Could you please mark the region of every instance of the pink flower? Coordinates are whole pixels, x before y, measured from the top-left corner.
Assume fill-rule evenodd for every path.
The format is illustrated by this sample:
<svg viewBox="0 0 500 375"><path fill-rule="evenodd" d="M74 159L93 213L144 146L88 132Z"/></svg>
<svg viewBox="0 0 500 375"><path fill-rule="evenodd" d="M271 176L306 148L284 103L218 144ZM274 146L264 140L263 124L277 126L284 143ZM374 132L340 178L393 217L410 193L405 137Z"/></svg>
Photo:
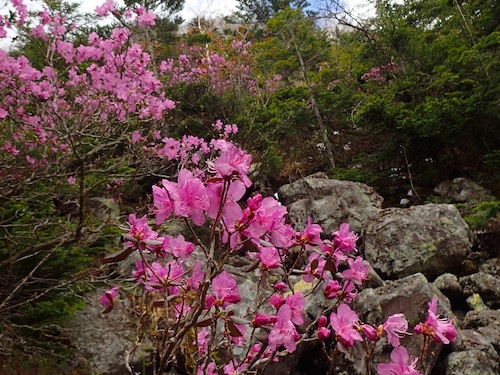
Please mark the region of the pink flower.
<svg viewBox="0 0 500 375"><path fill-rule="evenodd" d="M217 148L221 150L221 154L214 162L214 169L224 177L229 177L233 175L239 176L247 187L252 184L247 175L252 158L251 156L235 146L234 144L219 139Z"/></svg>
<svg viewBox="0 0 500 375"><path fill-rule="evenodd" d="M421 375L415 368L418 358L413 359L409 364L410 358L406 349L404 346L399 346L394 348L390 356L391 362L387 364L377 364L377 371L379 375Z"/></svg>
<svg viewBox="0 0 500 375"><path fill-rule="evenodd" d="M294 324L299 326L304 323L303 312L305 304L305 300L300 291L286 297L285 303L290 306L291 312L291 320Z"/></svg>
<svg viewBox="0 0 500 375"><path fill-rule="evenodd" d="M107 291L100 297L99 301L102 306L107 309L113 306L115 300L118 295L118 292L119 286L116 286L111 289Z"/></svg>
<svg viewBox="0 0 500 375"><path fill-rule="evenodd" d="M437 342L445 344L455 341L457 333L452 320L445 318L440 318L437 314L437 309L438 301L437 297L433 297L433 298L429 304L428 312L428 316L425 323L419 323L414 329L414 333L426 335L431 337Z"/></svg>
<svg viewBox="0 0 500 375"><path fill-rule="evenodd" d="M378 330L372 326L367 324L363 324L361 327L363 333L370 341L374 341L374 342L378 341L380 337L378 333Z"/></svg>
<svg viewBox="0 0 500 375"><path fill-rule="evenodd" d="M95 8L95 12L98 16L103 17L107 16L110 13L108 12L112 12L116 9L112 0L106 0L102 5Z"/></svg>
<svg viewBox="0 0 500 375"><path fill-rule="evenodd" d="M399 313L400 314L394 314L388 317L387 321L383 325L384 331L387 332L387 338L389 343L394 347L400 346L400 339L404 337L404 334L411 335L407 331L408 327L408 323L403 314Z"/></svg>
<svg viewBox="0 0 500 375"><path fill-rule="evenodd" d="M285 302L285 300L282 295L274 293L269 299L269 303L277 309L279 309Z"/></svg>
<svg viewBox="0 0 500 375"><path fill-rule="evenodd" d="M222 211L222 217L226 220L233 221L241 218L243 214L243 211L241 207L237 202L242 198L246 191L246 187L242 182L237 180L238 181L231 181L226 193L226 197ZM207 184L207 193L209 197L210 205L207 210L207 216L213 219L217 217L222 201L222 197L224 189L224 184L222 181L215 183L211 182Z"/></svg>
<svg viewBox="0 0 500 375"><path fill-rule="evenodd" d="M350 224L344 223L340 225L339 230L333 233L334 239L334 246L339 250L346 252L351 252L356 249L356 241L358 240L358 236L353 232L349 231Z"/></svg>
<svg viewBox="0 0 500 375"><path fill-rule="evenodd" d="M153 292L163 293L166 286L169 295L177 295L179 292L180 279L185 273L181 264L174 261L168 263L164 266L157 262L153 262L150 268L145 268L145 277L146 275L145 287L148 291Z"/></svg>
<svg viewBox="0 0 500 375"><path fill-rule="evenodd" d="M304 246L308 250L315 246L319 246L322 242L320 236L322 229L319 224L313 224L310 215L307 220L307 224L303 232L295 232L295 244L297 245Z"/></svg>
<svg viewBox="0 0 500 375"><path fill-rule="evenodd" d="M224 309L230 304L237 303L241 301L241 297L239 293L237 284L232 275L225 271L223 271L213 279L212 283L212 287L215 297L215 304L220 305Z"/></svg>
<svg viewBox="0 0 500 375"><path fill-rule="evenodd" d="M354 341L363 341L362 337L356 329L355 330L354 324L359 320L357 315L348 305L344 304L340 304L337 310L337 313L331 313L330 318L330 323L332 328L335 332L338 343L345 347L350 347L354 345Z"/></svg>
<svg viewBox="0 0 500 375"><path fill-rule="evenodd" d="M363 280L367 280L367 276L369 271L369 267L367 262L363 260L363 258L358 256L355 260L348 259L348 263L350 268L342 272L342 276L348 280L358 285L362 284Z"/></svg>
<svg viewBox="0 0 500 375"><path fill-rule="evenodd" d="M326 260L315 252L313 252L309 257L309 262L305 269L306 274L303 277L304 281L311 282L315 279L327 279L327 273L323 271L326 264Z"/></svg>
<svg viewBox="0 0 500 375"><path fill-rule="evenodd" d="M182 260L186 260L190 254L194 251L195 246L193 243L186 241L183 235L179 235L175 238L170 237L166 237L170 239L168 240L165 250L170 253L176 258Z"/></svg>
<svg viewBox="0 0 500 375"><path fill-rule="evenodd" d="M332 299L336 297L338 293L342 288L338 281L336 280L328 280L324 287L324 294L325 298L330 299Z"/></svg>
<svg viewBox="0 0 500 375"><path fill-rule="evenodd" d="M287 285L283 282L279 282L274 285L274 289L283 293L287 290Z"/></svg>
<svg viewBox="0 0 500 375"><path fill-rule="evenodd" d="M153 13L148 11L142 6L141 6L135 10L136 14L138 15L137 20L137 24L140 26L154 26L155 24L156 15Z"/></svg>
<svg viewBox="0 0 500 375"><path fill-rule="evenodd" d="M147 242L156 240L158 237L158 233L154 231L148 226L147 222L147 218L145 215L141 218L137 218L135 214L130 214L128 220L130 227L128 234L129 237L131 237L136 241L136 245L135 245L130 241L127 242L127 246L137 246L143 249L148 248L146 247L150 246Z"/></svg>
<svg viewBox="0 0 500 375"><path fill-rule="evenodd" d="M322 315L323 316L320 316L318 320L318 324L317 335L320 340L326 340L330 337L331 333L331 330L327 328L326 327L328 323L328 321L327 317Z"/></svg>
<svg viewBox="0 0 500 375"><path fill-rule="evenodd" d="M193 269L192 267L191 275L188 280L188 285L184 286L188 289L190 288L197 291L198 291L200 286L203 281L205 277L205 273L202 269L203 266L201 261L196 261L194 264Z"/></svg>
<svg viewBox="0 0 500 375"><path fill-rule="evenodd" d="M258 247L259 251L258 256L264 268L268 270L271 269L277 268L281 265L281 261L278 250L274 247L266 247L260 246Z"/></svg>
<svg viewBox="0 0 500 375"><path fill-rule="evenodd" d="M236 328L239 332L242 335L240 336L232 336L231 334L231 341L238 347L243 345L245 341L245 337L247 326L246 324L234 324Z"/></svg>
<svg viewBox="0 0 500 375"><path fill-rule="evenodd" d="M276 322L277 318L276 316L269 316L263 313L258 313L254 318L252 321L252 325L255 327L259 327L272 324Z"/></svg>
<svg viewBox="0 0 500 375"><path fill-rule="evenodd" d="M131 142L132 144L136 144L138 142L142 140L142 137L139 131L133 131L131 135Z"/></svg>
<svg viewBox="0 0 500 375"><path fill-rule="evenodd" d="M174 202L170 197L167 189L154 185L152 188L153 192L153 203L155 207L154 213L156 214L156 221L155 219L156 226L162 224L172 213L174 209Z"/></svg>
<svg viewBox="0 0 500 375"><path fill-rule="evenodd" d="M75 177L73 176L69 176L67 180L69 185L74 185L76 181Z"/></svg>
<svg viewBox="0 0 500 375"><path fill-rule="evenodd" d="M183 169L179 172L177 188L177 195L171 196L174 201L174 213L179 216L190 218L194 224L200 226L204 224L206 220L204 211L210 206L209 196L203 183L199 178L195 178L192 173L188 169Z"/></svg>
<svg viewBox="0 0 500 375"><path fill-rule="evenodd" d="M268 336L269 345L269 349L273 351L278 349L282 344L288 352L291 353L296 350L296 342L300 337L296 330L295 326L291 320L291 314L292 316L290 305L285 304L280 307L277 316L277 320L273 328Z"/></svg>

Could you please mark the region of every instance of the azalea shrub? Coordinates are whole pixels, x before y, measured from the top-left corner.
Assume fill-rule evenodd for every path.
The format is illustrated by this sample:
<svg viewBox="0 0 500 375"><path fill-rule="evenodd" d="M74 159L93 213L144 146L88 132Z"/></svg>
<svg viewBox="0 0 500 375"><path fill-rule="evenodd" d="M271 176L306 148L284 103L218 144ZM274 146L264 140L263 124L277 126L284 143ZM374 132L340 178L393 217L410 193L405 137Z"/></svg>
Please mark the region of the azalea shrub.
<svg viewBox="0 0 500 375"><path fill-rule="evenodd" d="M227 139L234 129L230 125L220 138L209 141L194 137L185 137L181 142L171 139L162 140L171 147L155 156L176 161L179 166L177 177L172 180L164 179L152 187L153 203L149 214L138 218L134 213L129 216L122 250L105 258L109 262L121 261L130 256L135 256L135 266L132 275L140 296L140 304L133 306L154 345L153 368L160 373L176 362L182 353L185 370L198 374L216 374L253 373L295 351L300 344L313 340L320 342L332 367L339 352L347 352L358 342L364 343L367 351L367 373L371 373L370 361L376 344L384 337L393 348L391 362L378 364L378 374L421 374L426 369L430 340L447 344L455 339L456 333L452 321L437 315L437 297L429 303L428 318L413 329L414 334L425 335L421 357L412 359L399 341L405 335L410 335L408 323L403 314L393 314L377 327L362 322L350 306L363 282L368 278L369 266L358 253L356 246L358 237L345 222L337 231L322 238L322 228L309 219L303 231L296 231L286 220L287 209L275 198L256 194L243 199L252 182L248 176L253 158ZM240 288L246 276L238 276L232 263L237 258L250 260L243 272L254 275L258 282L251 298L240 295ZM325 310L313 318L305 314L307 301L316 293L322 294L327 301ZM183 220L189 235L161 235L163 225L174 220ZM106 312L110 312L117 303L119 289L115 286L100 298Z"/></svg>

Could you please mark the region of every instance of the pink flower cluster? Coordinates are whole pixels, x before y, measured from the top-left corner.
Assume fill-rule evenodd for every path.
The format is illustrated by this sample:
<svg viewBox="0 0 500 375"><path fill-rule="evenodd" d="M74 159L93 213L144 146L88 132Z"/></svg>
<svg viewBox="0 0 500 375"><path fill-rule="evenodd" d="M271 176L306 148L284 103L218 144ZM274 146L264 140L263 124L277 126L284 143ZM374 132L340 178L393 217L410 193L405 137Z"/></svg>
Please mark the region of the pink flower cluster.
<svg viewBox="0 0 500 375"><path fill-rule="evenodd" d="M15 58L0 50L0 119L16 123L9 138L0 148L15 156L20 156L33 166L45 165L50 157L64 153L78 145L68 142L67 132L91 134L96 139L105 139L127 128L126 123L132 119L161 119L166 112L174 108L175 103L166 97L163 85L154 75L149 54L143 51L141 45L129 43L132 31L124 28L115 28L109 38L101 38L95 33L91 33L86 44L76 45L67 40L66 33L75 27L64 17L42 9L32 30L32 36L47 42L50 59L45 67L39 70L33 67L24 56ZM154 18L140 6L136 11L138 22L150 25L154 23ZM108 0L96 10L101 14L115 11L113 2ZM116 126L102 126L104 122L119 124ZM22 9L22 1L16 1L16 8ZM65 67L59 71L53 67L60 65Z"/></svg>
<svg viewBox="0 0 500 375"><path fill-rule="evenodd" d="M366 73L361 76L361 80L368 81L372 80L376 82L379 82L388 77L399 71L399 67L392 61L381 67L375 67Z"/></svg>

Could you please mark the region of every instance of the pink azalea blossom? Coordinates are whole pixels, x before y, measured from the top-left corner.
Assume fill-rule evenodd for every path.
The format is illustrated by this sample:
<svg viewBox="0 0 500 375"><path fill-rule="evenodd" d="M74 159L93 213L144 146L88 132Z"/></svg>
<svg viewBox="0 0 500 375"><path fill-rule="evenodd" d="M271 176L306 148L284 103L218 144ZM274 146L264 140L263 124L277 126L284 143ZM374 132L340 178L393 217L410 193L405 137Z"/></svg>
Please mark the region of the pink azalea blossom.
<svg viewBox="0 0 500 375"><path fill-rule="evenodd" d="M135 214L130 214L128 220L130 227L128 234L129 237L131 237L137 242L134 244L130 241L127 242L127 245L132 247L137 246L142 249L146 249L149 245L148 246L148 242L152 241L157 240L158 236L157 232L151 229L147 223L147 218L145 215L141 218L137 218Z"/></svg>
<svg viewBox="0 0 500 375"><path fill-rule="evenodd" d="M333 233L334 239L333 243L335 247L339 250L346 252L353 252L356 248L356 243L359 237L353 232L349 231L350 226L346 223L340 224L339 230Z"/></svg>
<svg viewBox="0 0 500 375"><path fill-rule="evenodd" d="M278 309L285 303L285 299L282 295L274 293L269 299L269 303L277 309Z"/></svg>
<svg viewBox="0 0 500 375"><path fill-rule="evenodd" d="M245 338L247 327L247 325L245 324L234 324L236 328L239 332L242 335L240 336L231 336L231 340L235 345L239 347L243 345L245 342Z"/></svg>
<svg viewBox="0 0 500 375"><path fill-rule="evenodd" d="M342 272L342 276L348 280L349 280L355 284L360 285L363 281L367 280L367 276L369 271L369 265L362 257L358 256L355 260L348 259L348 263L350 268Z"/></svg>
<svg viewBox="0 0 500 375"><path fill-rule="evenodd" d="M273 351L277 349L282 345L284 346L286 350L290 353L294 352L296 349L296 341L298 341L300 337L296 330L295 326L291 320L292 313L289 305L285 304L280 307L277 316L277 320L273 328L268 336L268 343L269 349Z"/></svg>
<svg viewBox="0 0 500 375"><path fill-rule="evenodd" d="M328 323L328 321L327 317L322 315L323 316L320 316L318 320L318 324L317 335L320 340L326 340L330 337L331 333L331 330L327 328L326 327Z"/></svg>
<svg viewBox="0 0 500 375"><path fill-rule="evenodd" d="M375 328L372 326L367 324L363 324L361 327L361 329L366 338L367 338L371 341L375 341L374 342L378 341L380 337L379 335L379 331Z"/></svg>
<svg viewBox="0 0 500 375"><path fill-rule="evenodd" d="M114 2L111 0L106 0L102 5L95 8L95 12L98 16L103 17L107 16L110 13L108 12L113 12L115 9Z"/></svg>
<svg viewBox="0 0 500 375"><path fill-rule="evenodd" d="M437 342L445 344L455 341L457 333L452 320L445 318L440 318L437 314L437 309L438 301L437 297L435 297L429 302L428 315L425 323L419 323L414 329L414 333L430 336Z"/></svg>
<svg viewBox="0 0 500 375"><path fill-rule="evenodd" d="M132 144L136 144L138 142L142 140L142 137L139 131L133 131L131 135L131 142Z"/></svg>
<svg viewBox="0 0 500 375"><path fill-rule="evenodd" d="M281 265L281 261L278 250L274 247L268 247L258 246L259 251L258 256L261 262L263 267L267 270L277 268Z"/></svg>
<svg viewBox="0 0 500 375"><path fill-rule="evenodd" d="M290 307L291 311L291 320L295 325L299 326L304 323L304 318L303 316L304 312L305 300L300 291L295 293L287 296L285 302Z"/></svg>
<svg viewBox="0 0 500 375"><path fill-rule="evenodd" d="M324 287L324 294L325 298L330 299L332 299L336 297L338 293L342 288L340 284L337 280L328 280Z"/></svg>
<svg viewBox="0 0 500 375"><path fill-rule="evenodd" d="M260 327L268 325L273 324L276 322L277 318L276 316L270 316L263 313L258 313L254 318L252 321L252 325L255 327Z"/></svg>
<svg viewBox="0 0 500 375"><path fill-rule="evenodd" d="M399 346L394 348L390 356L391 362L387 364L377 364L377 371L379 375L420 375L422 374L415 369L418 358L411 360L405 347Z"/></svg>
<svg viewBox="0 0 500 375"><path fill-rule="evenodd" d="M407 331L408 327L408 323L403 314L399 313L400 314L394 314L388 317L387 321L383 325L384 331L387 332L387 338L389 343L394 347L400 346L400 339L404 337L405 334L410 335Z"/></svg>
<svg viewBox="0 0 500 375"><path fill-rule="evenodd" d="M354 326L357 321L359 320L357 315L348 305L344 304L340 304L336 312L331 313L330 318L330 323L332 328L335 332L338 343L345 347L352 347L355 341L363 341L361 336Z"/></svg>
<svg viewBox="0 0 500 375"><path fill-rule="evenodd" d="M134 10L134 11L137 15L137 24L140 26L154 26L155 24L156 15L153 13L148 11L141 5L140 7Z"/></svg>
<svg viewBox="0 0 500 375"><path fill-rule="evenodd" d="M321 226L317 224L313 224L310 216L308 216L307 224L303 232L295 232L295 244L297 245L304 246L308 250L314 246L318 246L322 243L320 236L322 230Z"/></svg>
<svg viewBox="0 0 500 375"><path fill-rule="evenodd" d="M101 305L105 308L109 308L113 306L115 300L118 295L118 292L119 286L116 286L111 289L107 291L100 297L99 301Z"/></svg>
<svg viewBox="0 0 500 375"><path fill-rule="evenodd" d="M75 177L73 176L69 176L67 180L69 185L74 185L76 181Z"/></svg>
<svg viewBox="0 0 500 375"><path fill-rule="evenodd" d="M153 211L156 215L156 220L155 218L156 226L162 224L172 213L174 209L174 202L170 197L167 189L154 185L152 188L153 194L153 203L155 207L154 211Z"/></svg>
<svg viewBox="0 0 500 375"><path fill-rule="evenodd" d="M328 274L324 272L324 268L326 264L326 260L317 253L313 252L309 257L308 264L305 269L306 274L303 276L303 280L309 283L316 279L322 280L327 278ZM315 265L315 267L312 266Z"/></svg>
<svg viewBox="0 0 500 375"><path fill-rule="evenodd" d="M185 286L187 290L188 288L198 291L200 286L203 281L205 277L205 273L202 269L203 265L201 261L196 261L194 264L193 269L192 267L191 275L188 280L189 284Z"/></svg>
<svg viewBox="0 0 500 375"><path fill-rule="evenodd" d="M153 262L150 268L146 267L145 272L146 279L144 283L145 288L149 291L154 292L163 293L166 287L169 295L174 295L178 294L180 289L179 286L181 279L185 272L181 264L174 262L169 262L164 266L157 262Z"/></svg>
<svg viewBox="0 0 500 375"><path fill-rule="evenodd" d="M235 181L231 181L228 188L227 187L226 197L222 211L222 216L224 220L234 221L241 218L243 214L243 211L241 207L237 202L242 198L246 191L246 188L242 181L237 180ZM207 209L207 216L213 219L216 218L220 208L224 187L224 183L220 181L215 183L209 182L207 185L207 193L210 201L210 205Z"/></svg>
<svg viewBox="0 0 500 375"><path fill-rule="evenodd" d="M279 282L274 285L274 289L283 293L287 290L287 285L283 282Z"/></svg>
<svg viewBox="0 0 500 375"><path fill-rule="evenodd" d="M189 241L185 241L184 235L179 235L174 238L170 237L166 237L170 239L166 242L167 244L165 250L170 253L176 258L182 260L186 260L190 254L194 251L195 245Z"/></svg>
<svg viewBox="0 0 500 375"><path fill-rule="evenodd" d="M215 299L215 303L225 309L228 305L240 302L241 301L241 297L239 293L237 284L235 280L232 275L225 271L223 271L213 279L212 284L212 288L214 293Z"/></svg>
<svg viewBox="0 0 500 375"><path fill-rule="evenodd" d="M204 211L209 207L210 203L208 194L203 183L200 179L193 176L192 172L186 169L182 169L179 173L176 194L170 197L174 200L174 213L179 216L190 218L194 224L200 226L204 224L206 220Z"/></svg>
<svg viewBox="0 0 500 375"><path fill-rule="evenodd" d="M252 184L247 175L250 165L252 157L231 143L221 140L219 140L218 146L222 154L214 160L214 169L224 177L229 177L233 175L239 176L246 186L248 187Z"/></svg>

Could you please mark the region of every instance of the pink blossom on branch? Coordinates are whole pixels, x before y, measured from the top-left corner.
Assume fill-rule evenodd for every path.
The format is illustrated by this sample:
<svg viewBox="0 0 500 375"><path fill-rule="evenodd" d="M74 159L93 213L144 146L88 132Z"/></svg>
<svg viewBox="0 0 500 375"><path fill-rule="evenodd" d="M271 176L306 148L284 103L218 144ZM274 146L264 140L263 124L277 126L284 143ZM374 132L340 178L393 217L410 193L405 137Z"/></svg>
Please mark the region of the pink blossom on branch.
<svg viewBox="0 0 500 375"><path fill-rule="evenodd" d="M418 358L411 360L405 347L399 346L394 348L390 356L391 362L387 364L378 364L377 369L378 375L420 375L422 374L415 369Z"/></svg>
<svg viewBox="0 0 500 375"><path fill-rule="evenodd" d="M115 10L115 6L113 1L111 0L106 0L101 6L97 6L95 9L95 13L99 16L102 17L106 17L109 13L114 11Z"/></svg>
<svg viewBox="0 0 500 375"><path fill-rule="evenodd" d="M285 304L279 308L277 316L277 320L273 328L268 336L269 345L269 349L273 351L278 349L282 344L290 354L296 350L296 341L298 341L300 337L296 330L294 323L291 320L292 312L290 306Z"/></svg>
<svg viewBox="0 0 500 375"><path fill-rule="evenodd" d="M335 332L337 342L340 344L339 347L340 350L345 350L346 347L352 347L355 341L363 341L362 337L355 327L355 323L359 320L357 315L348 305L344 304L340 304L336 312L331 313L330 318L330 323L332 328Z"/></svg>
<svg viewBox="0 0 500 375"><path fill-rule="evenodd" d="M453 320L442 317L442 318L437 315L437 309L438 301L437 297L434 297L429 303L428 316L425 323L419 323L414 329L414 333L421 334L431 337L437 342L445 344L455 341L457 334L456 330L453 324Z"/></svg>
<svg viewBox="0 0 500 375"><path fill-rule="evenodd" d="M236 282L232 275L225 271L223 271L212 280L212 287L215 298L214 304L220 306L224 309L231 304L237 303L241 301L241 297L239 293L238 287Z"/></svg>
<svg viewBox="0 0 500 375"><path fill-rule="evenodd" d="M399 313L398 314L394 314L388 317L388 318L383 324L384 331L387 333L387 339L389 343L394 347L400 346L400 339L404 337L405 334L410 335L407 331L408 327L408 323L403 314Z"/></svg>
<svg viewBox="0 0 500 375"><path fill-rule="evenodd" d="M339 250L346 252L353 252L356 248L356 243L359 237L355 233L349 230L350 226L346 223L342 223L339 228L339 230L333 233L334 238L333 243L335 247Z"/></svg>
<svg viewBox="0 0 500 375"><path fill-rule="evenodd" d="M105 308L109 308L113 306L114 302L118 295L118 289L121 287L117 286L116 286L111 289L107 291L101 296L99 300L101 305Z"/></svg>

